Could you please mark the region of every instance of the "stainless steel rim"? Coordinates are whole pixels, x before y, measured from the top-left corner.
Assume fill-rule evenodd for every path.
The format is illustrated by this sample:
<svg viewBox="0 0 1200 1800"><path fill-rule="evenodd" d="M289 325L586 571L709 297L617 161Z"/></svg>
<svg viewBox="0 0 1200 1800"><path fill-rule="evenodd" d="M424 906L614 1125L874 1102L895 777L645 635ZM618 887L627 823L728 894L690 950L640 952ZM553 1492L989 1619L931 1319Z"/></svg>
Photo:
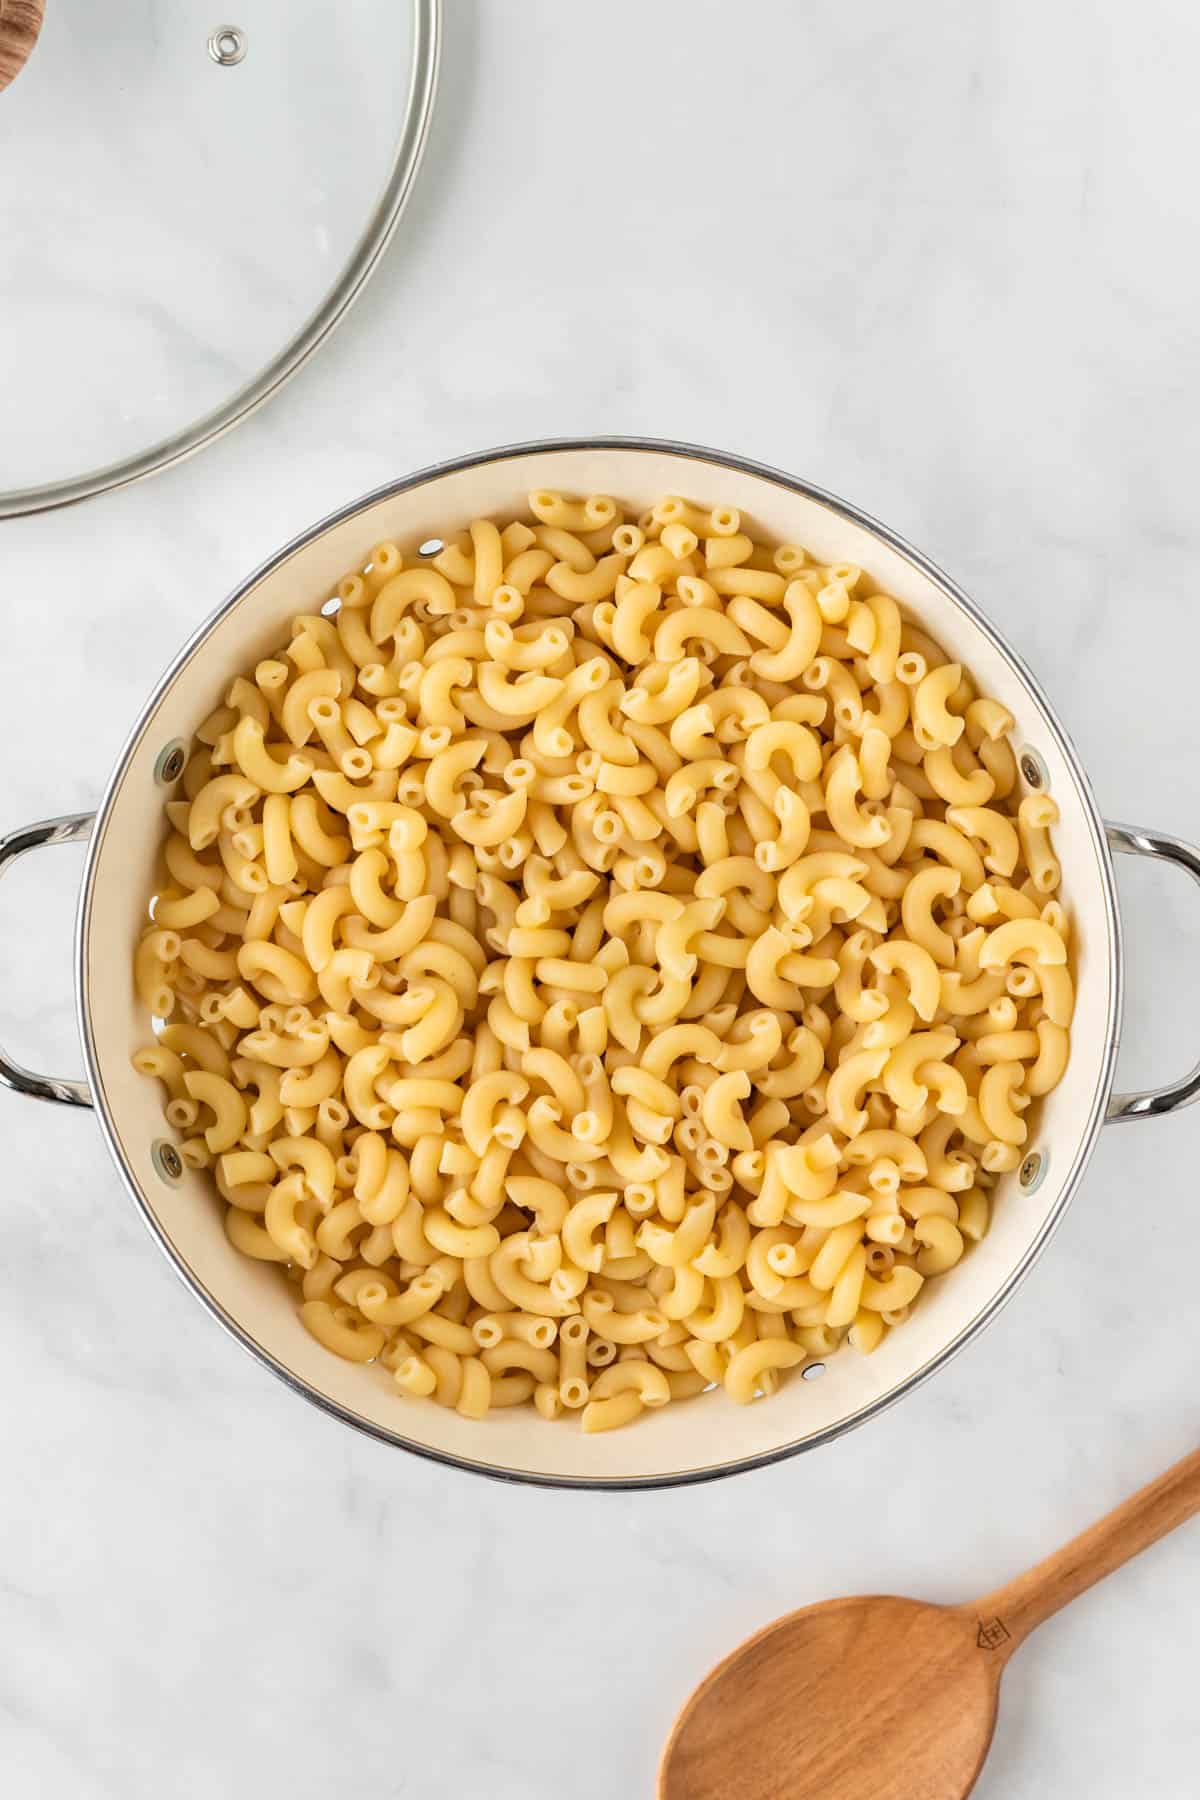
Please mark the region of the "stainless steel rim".
<svg viewBox="0 0 1200 1800"><path fill-rule="evenodd" d="M261 372L220 407L182 431L135 455L77 478L0 493L0 519L50 510L133 482L183 460L225 433L265 402L312 357L358 297L386 249L407 203L426 145L436 91L442 32L442 0L412 0L414 17L413 64L404 122L385 188L335 286L293 338Z"/></svg>
<svg viewBox="0 0 1200 1800"><path fill-rule="evenodd" d="M603 437L537 440L442 462L369 492L302 533L253 572L190 638L164 675L130 732L101 800L85 863L75 934L76 1005L86 1067L100 1125L123 1182L151 1232L183 1281L225 1330L286 1385L325 1412L366 1435L435 1462L502 1481L543 1487L622 1491L692 1485L775 1464L826 1444L882 1414L944 1367L994 1319L1035 1264L1061 1220L1081 1178L1104 1120L1115 1074L1123 998L1123 947L1114 871L1106 831L1082 763L1042 689L1025 664L955 582L904 539L860 509L821 488L754 461L691 444L651 438ZM112 803L137 744L171 682L220 620L273 568L364 508L452 472L521 456L576 450L651 451L692 459L753 475L821 504L877 536L931 579L971 620L1020 677L1043 714L1043 722L1070 768L1084 800L1088 829L1102 871L1110 1003L1104 1060L1088 1115L1055 1208L1000 1290L961 1332L903 1383L836 1425L769 1451L712 1465L649 1476L604 1478L563 1476L501 1466L452 1455L379 1426L344 1407L299 1378L247 1333L181 1259L131 1176L112 1117L90 1023L86 945L97 865L106 838Z"/></svg>

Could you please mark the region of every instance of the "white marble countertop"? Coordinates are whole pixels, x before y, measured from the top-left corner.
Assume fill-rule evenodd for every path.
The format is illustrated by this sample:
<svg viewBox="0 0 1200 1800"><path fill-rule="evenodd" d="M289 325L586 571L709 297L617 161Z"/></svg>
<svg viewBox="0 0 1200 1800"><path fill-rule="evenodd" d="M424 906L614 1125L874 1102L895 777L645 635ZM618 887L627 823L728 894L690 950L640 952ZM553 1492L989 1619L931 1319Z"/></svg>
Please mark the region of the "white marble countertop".
<svg viewBox="0 0 1200 1800"><path fill-rule="evenodd" d="M814 5L498 6L451 0L443 95L420 189L380 275L321 357L259 415L186 467L69 511L0 526L3 609L0 830L93 803L133 715L181 640L249 568L300 527L375 483L448 454L547 433L642 432L711 442L813 477L896 526L963 582L1042 676L1113 815L1199 837L1196 566L1200 262L1195 221L1197 11L1177 0L1074 9L823 0ZM806 1459L697 1490L610 1496L531 1491L475 1481L360 1439L291 1397L214 1327L165 1266L124 1195L92 1119L0 1095L5 1226L0 1257L0 1352L6 1372L0 1510L0 1765L11 1800L190 1800L357 1792L391 1800L630 1800L651 1794L656 1753L678 1704L714 1659L779 1610L843 1592L890 1591L953 1601L1006 1580L1197 1443L1196 1174L1200 1113L1108 1131L1056 1242L999 1320L945 1372L879 1421ZM1200 1778L1200 1528L1158 1547L1041 1631L1010 1668L983 1800L1190 1800ZM1121 870L1130 975L1122 1085L1174 1076L1199 1052L1200 896L1144 867ZM66 850L22 864L0 894L0 1029L39 1067L76 1068L67 938L78 862Z"/></svg>

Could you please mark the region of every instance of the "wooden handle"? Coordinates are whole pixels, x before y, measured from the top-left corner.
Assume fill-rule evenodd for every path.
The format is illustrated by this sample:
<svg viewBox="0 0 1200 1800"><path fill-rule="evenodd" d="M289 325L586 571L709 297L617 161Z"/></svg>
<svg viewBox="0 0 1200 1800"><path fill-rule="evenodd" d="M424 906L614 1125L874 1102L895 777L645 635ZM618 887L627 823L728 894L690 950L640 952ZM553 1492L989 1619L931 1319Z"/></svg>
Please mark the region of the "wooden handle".
<svg viewBox="0 0 1200 1800"><path fill-rule="evenodd" d="M979 1618L979 1645L1005 1660L1032 1630L1083 1592L1200 1512L1200 1454L1200 1450L1185 1458L1051 1556L1005 1586L982 1598L969 1611Z"/></svg>
<svg viewBox="0 0 1200 1800"><path fill-rule="evenodd" d="M42 25L44 0L0 0L0 91L14 79L24 65L35 44Z"/></svg>

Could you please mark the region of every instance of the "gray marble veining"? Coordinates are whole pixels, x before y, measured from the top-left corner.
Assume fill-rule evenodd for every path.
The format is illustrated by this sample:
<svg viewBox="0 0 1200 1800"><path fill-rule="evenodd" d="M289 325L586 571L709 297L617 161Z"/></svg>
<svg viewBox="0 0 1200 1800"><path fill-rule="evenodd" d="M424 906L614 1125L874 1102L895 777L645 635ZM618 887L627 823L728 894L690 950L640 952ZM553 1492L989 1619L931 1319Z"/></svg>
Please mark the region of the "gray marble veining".
<svg viewBox="0 0 1200 1800"><path fill-rule="evenodd" d="M1180 0L1076 8L825 1L802 7L613 1L604 9L450 0L443 95L421 184L385 267L322 356L264 411L194 462L133 490L0 529L2 829L91 802L136 710L179 642L246 571L294 531L374 483L447 454L543 434L640 431L696 439L778 463L843 493L901 530L965 584L1036 668L1074 736L1111 814L1200 837L1196 713L1200 290L1195 184L1200 14ZM958 1599L1015 1573L1195 1444L1199 1327L1191 1289L1200 1113L1106 1133L1066 1224L1016 1299L972 1350L892 1413L811 1458L700 1490L611 1497L521 1491L471 1480L357 1439L289 1396L218 1332L172 1277L124 1198L92 1121L1 1097L0 1356L6 1369L0 1515L0 1762L12 1800L245 1800L262 1793L321 1800L335 1787L397 1800L614 1800L650 1794L656 1753L677 1706L711 1661L779 1609L855 1589ZM1043 1629L1011 1668L981 1800L1190 1800L1199 1763L1200 1539L1182 1532ZM1130 973L1122 1085L1174 1075L1196 1056L1200 908L1167 874L1121 869ZM67 934L78 859L62 850L21 867L0 892L0 1029L27 1060L72 1072Z"/></svg>

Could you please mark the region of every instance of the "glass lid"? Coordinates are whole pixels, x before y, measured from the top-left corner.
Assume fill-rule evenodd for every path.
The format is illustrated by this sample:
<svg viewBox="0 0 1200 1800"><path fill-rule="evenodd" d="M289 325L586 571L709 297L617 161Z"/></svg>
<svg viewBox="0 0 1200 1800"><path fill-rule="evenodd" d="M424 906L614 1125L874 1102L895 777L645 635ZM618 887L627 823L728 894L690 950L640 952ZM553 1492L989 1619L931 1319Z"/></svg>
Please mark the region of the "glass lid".
<svg viewBox="0 0 1200 1800"><path fill-rule="evenodd" d="M45 22L26 63L0 99L0 517L40 510L127 482L188 454L234 423L279 386L318 346L368 277L400 215L423 150L436 83L441 0L356 0L351 8L308 0L45 0Z"/></svg>

